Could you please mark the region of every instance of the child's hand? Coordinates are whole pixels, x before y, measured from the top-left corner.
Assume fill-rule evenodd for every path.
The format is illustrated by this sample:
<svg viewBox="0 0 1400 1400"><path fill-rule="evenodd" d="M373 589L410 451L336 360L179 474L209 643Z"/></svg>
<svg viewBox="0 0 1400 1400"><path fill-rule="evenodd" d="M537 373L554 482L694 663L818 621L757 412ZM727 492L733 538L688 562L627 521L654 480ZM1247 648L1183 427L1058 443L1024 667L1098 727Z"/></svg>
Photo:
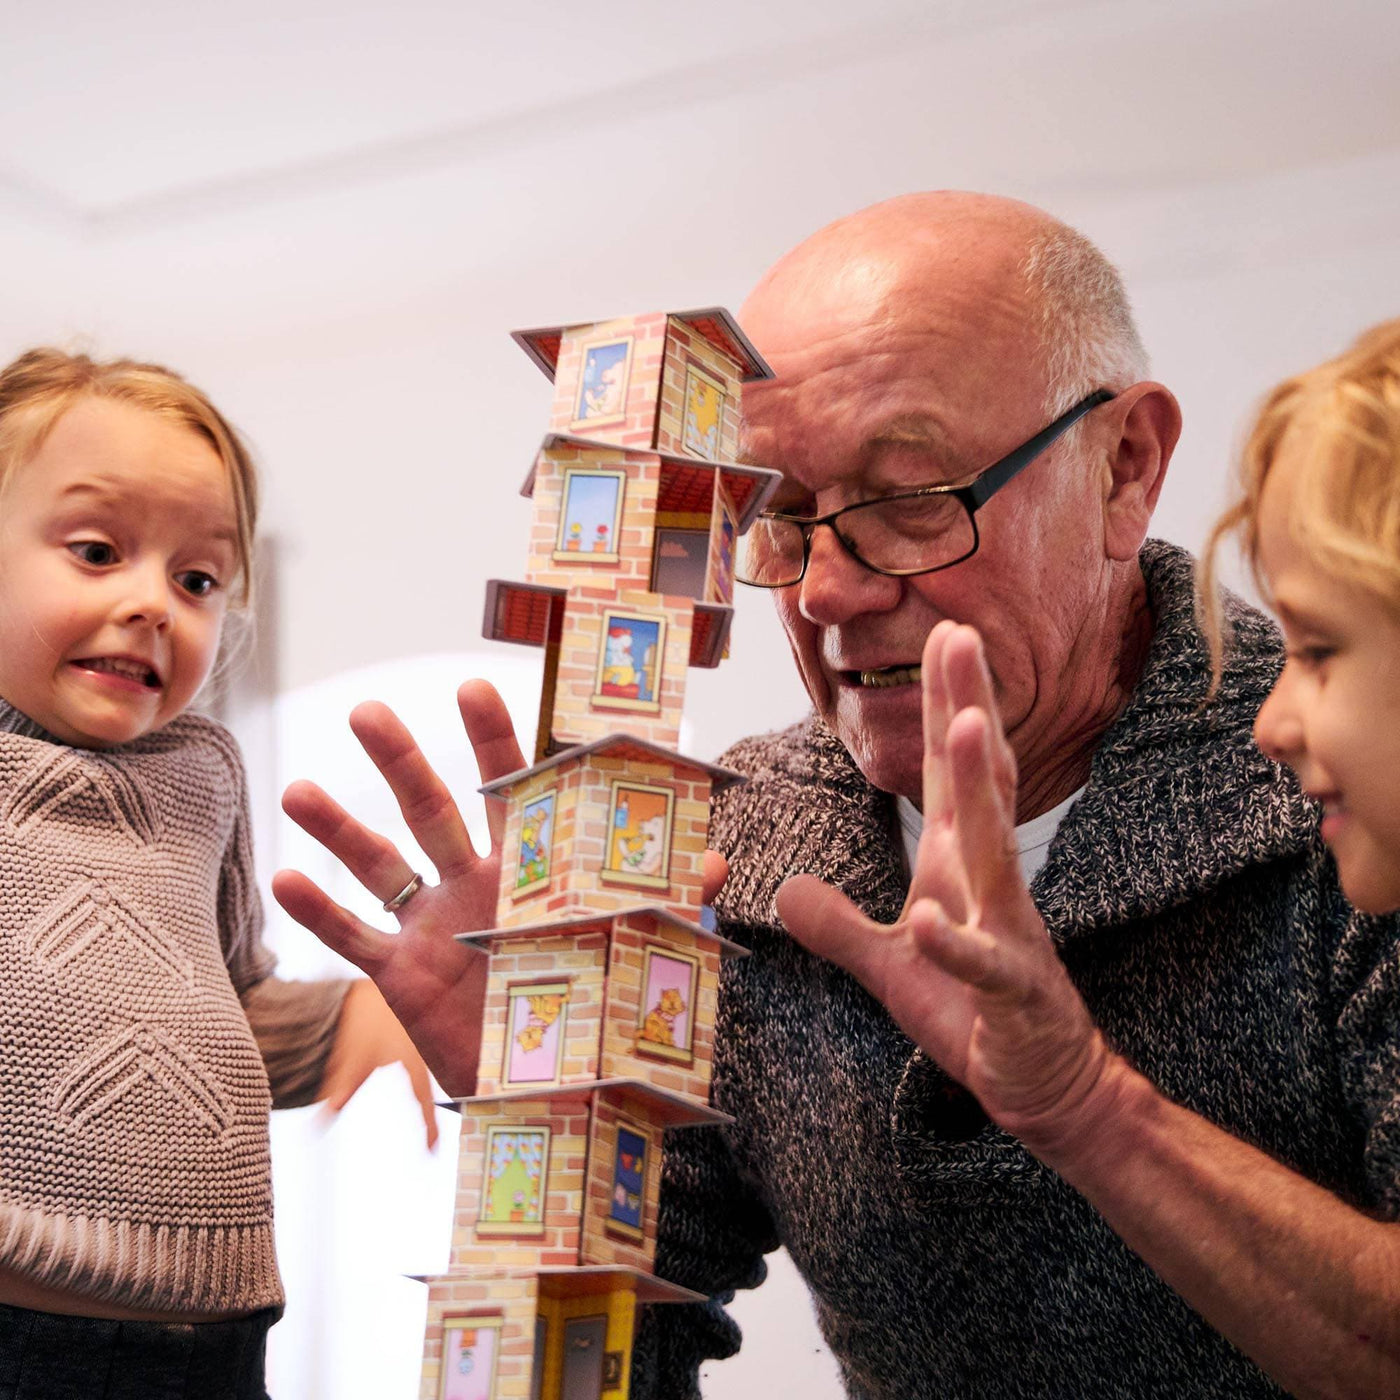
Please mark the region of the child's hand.
<svg viewBox="0 0 1400 1400"><path fill-rule="evenodd" d="M457 941L458 933L494 927L500 886L500 866L505 827L505 802L497 797L486 801L490 846L478 853L450 790L429 765L404 725L383 704L365 703L351 713L351 728L390 786L412 834L439 878L422 884L407 902L391 910L390 901L408 885L414 869L390 841L365 827L317 785L301 780L288 786L282 808L393 913L400 931L390 935L364 922L299 872L284 869L273 876L273 893L286 912L373 979L448 1094L457 1097L474 1093L486 988L487 956ZM483 784L526 767L505 703L491 685L476 680L459 688L458 703Z"/></svg>
<svg viewBox="0 0 1400 1400"><path fill-rule="evenodd" d="M438 1135L434 1098L427 1065L371 980L354 981L346 995L321 1086L320 1097L333 1114L343 1108L377 1067L401 1061L407 1071L424 1119L428 1148L435 1148Z"/></svg>

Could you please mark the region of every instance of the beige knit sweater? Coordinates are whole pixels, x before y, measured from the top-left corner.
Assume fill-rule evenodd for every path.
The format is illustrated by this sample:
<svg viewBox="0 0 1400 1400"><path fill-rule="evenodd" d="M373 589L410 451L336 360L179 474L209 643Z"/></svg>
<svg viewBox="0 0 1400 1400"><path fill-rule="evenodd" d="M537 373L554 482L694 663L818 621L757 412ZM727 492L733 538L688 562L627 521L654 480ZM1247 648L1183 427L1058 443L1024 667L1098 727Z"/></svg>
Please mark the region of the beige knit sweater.
<svg viewBox="0 0 1400 1400"><path fill-rule="evenodd" d="M268 1108L308 1102L316 1093L347 983L283 983L270 975L275 960L260 940L261 909L253 879L246 783L233 737L211 720L189 714L130 744L102 752L67 747L0 700L0 1263L41 1284L141 1308L208 1313L257 1309L284 1300L273 1250Z"/></svg>

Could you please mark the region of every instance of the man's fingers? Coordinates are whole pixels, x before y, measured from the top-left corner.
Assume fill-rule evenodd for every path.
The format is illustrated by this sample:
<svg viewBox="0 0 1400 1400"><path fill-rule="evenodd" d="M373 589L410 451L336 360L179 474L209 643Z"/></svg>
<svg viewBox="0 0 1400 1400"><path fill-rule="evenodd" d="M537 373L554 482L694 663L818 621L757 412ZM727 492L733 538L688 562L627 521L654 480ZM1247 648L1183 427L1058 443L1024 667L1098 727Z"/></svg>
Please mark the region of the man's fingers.
<svg viewBox="0 0 1400 1400"><path fill-rule="evenodd" d="M718 851L708 848L703 856L702 899L703 904L711 904L727 879L729 868L727 859Z"/></svg>
<svg viewBox="0 0 1400 1400"><path fill-rule="evenodd" d="M857 977L873 994L882 999L882 973L886 931L865 916L845 895L813 876L800 874L784 882L776 896L777 911L785 927L808 951L838 964Z"/></svg>
<svg viewBox="0 0 1400 1400"><path fill-rule="evenodd" d="M992 751L992 724L986 712L980 709L964 709L954 716L948 733L948 771L956 814L957 840L975 906L1004 908L1007 899L1023 890L1015 838L1014 815L998 790ZM953 911L954 917L967 918L967 913Z"/></svg>
<svg viewBox="0 0 1400 1400"><path fill-rule="evenodd" d="M942 649L941 664L944 691L949 705L948 722L962 709L978 708L987 715L989 722L992 771L998 792L1011 811L1015 810L1016 770L1015 760L1005 736L991 676L980 635L971 626L961 625L951 631Z"/></svg>
<svg viewBox="0 0 1400 1400"><path fill-rule="evenodd" d="M272 879L272 891L280 906L296 921L308 929L326 945L371 977L383 963L392 948L392 938L366 924L327 896L315 883L298 871L281 870Z"/></svg>
<svg viewBox="0 0 1400 1400"><path fill-rule="evenodd" d="M297 780L288 786L281 801L284 812L304 830L340 860L357 880L382 901L392 899L410 880L414 872L392 842L370 830L351 816L317 785L306 780Z"/></svg>
<svg viewBox="0 0 1400 1400"><path fill-rule="evenodd" d="M459 709L478 767L482 783L487 784L527 766L512 721L500 694L486 681L470 680L460 685L457 695ZM498 849L503 841L506 815L504 802L488 797L486 808L493 850Z"/></svg>
<svg viewBox="0 0 1400 1400"><path fill-rule="evenodd" d="M429 764L406 727L388 707L378 702L367 702L356 707L350 714L351 729L392 790L409 829L443 880L472 869L477 857L465 824L449 790Z"/></svg>
<svg viewBox="0 0 1400 1400"><path fill-rule="evenodd" d="M919 841L906 905L918 899L928 898L938 901L949 913L952 918L960 920L966 917L971 895L962 851L956 827L948 823L925 823Z"/></svg>
<svg viewBox="0 0 1400 1400"><path fill-rule="evenodd" d="M954 923L937 900L919 899L907 913L907 928L917 948L951 976L984 992L1006 991L1012 986L1005 970L1002 952L995 939L979 927Z"/></svg>
<svg viewBox="0 0 1400 1400"><path fill-rule="evenodd" d="M921 661L922 693L922 717L924 752L922 768L923 790L923 814L926 823L942 821L950 815L950 798L945 775L944 748L947 726L952 714L945 688L942 654L949 637L955 630L955 624L946 619L937 623L926 638Z"/></svg>

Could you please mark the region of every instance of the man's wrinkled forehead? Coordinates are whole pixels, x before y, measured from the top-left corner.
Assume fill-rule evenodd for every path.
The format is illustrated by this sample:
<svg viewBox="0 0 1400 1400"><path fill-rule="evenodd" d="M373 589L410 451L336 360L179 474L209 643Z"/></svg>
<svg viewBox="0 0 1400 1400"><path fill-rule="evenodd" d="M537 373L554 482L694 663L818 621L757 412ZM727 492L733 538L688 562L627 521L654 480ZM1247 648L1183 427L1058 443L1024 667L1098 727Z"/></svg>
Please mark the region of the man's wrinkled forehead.
<svg viewBox="0 0 1400 1400"><path fill-rule="evenodd" d="M741 309L740 320L748 334L769 353L779 358L820 338L846 329L879 323L887 313L905 275L897 260L885 253L866 251L844 255L824 245L804 252L805 246L775 266L754 290Z"/></svg>
<svg viewBox="0 0 1400 1400"><path fill-rule="evenodd" d="M899 277L854 279L842 277L850 296L798 297L774 306L765 334L754 339L777 373L774 380L746 385L741 406L741 449L748 460L781 468L800 467L805 454L839 451L856 461L876 461L886 450L915 449L937 458L951 470L978 465L983 427L994 435L1000 419L1033 420L1044 397L1041 369L1018 297L1013 292L998 296L969 282L950 284L941 295L920 297Z"/></svg>

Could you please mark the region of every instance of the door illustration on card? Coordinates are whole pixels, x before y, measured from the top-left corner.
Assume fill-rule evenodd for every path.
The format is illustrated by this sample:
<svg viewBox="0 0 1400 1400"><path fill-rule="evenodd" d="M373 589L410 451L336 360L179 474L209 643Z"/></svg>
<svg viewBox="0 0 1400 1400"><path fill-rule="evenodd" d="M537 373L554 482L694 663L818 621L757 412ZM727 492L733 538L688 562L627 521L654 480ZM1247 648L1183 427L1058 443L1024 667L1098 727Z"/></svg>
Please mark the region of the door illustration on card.
<svg viewBox="0 0 1400 1400"><path fill-rule="evenodd" d="M599 1400L602 1392L606 1322L605 1317L586 1317L572 1320L566 1323L564 1331L564 1361L561 1400Z"/></svg>
<svg viewBox="0 0 1400 1400"><path fill-rule="evenodd" d="M544 1316L537 1316L535 1324L534 1345L534 1354L531 1375L531 1387L530 1400L543 1400L543 1385L546 1361L548 1334L548 1322Z"/></svg>

